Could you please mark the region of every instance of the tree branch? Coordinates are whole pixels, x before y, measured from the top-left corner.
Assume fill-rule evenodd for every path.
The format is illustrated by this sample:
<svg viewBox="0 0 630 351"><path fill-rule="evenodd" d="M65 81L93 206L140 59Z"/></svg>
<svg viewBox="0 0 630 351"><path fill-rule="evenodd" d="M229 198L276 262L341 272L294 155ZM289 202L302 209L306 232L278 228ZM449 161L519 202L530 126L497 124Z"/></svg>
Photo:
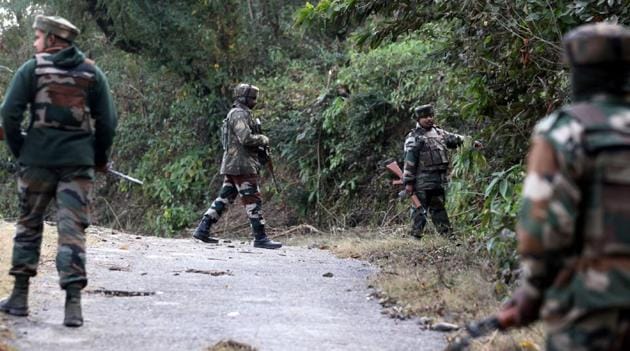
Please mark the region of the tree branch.
<svg viewBox="0 0 630 351"><path fill-rule="evenodd" d="M110 42L123 51L131 53L139 53L142 51L143 45L139 42L128 40L121 37L116 31L114 22L108 12L105 1L101 3L97 0L86 0L88 10L95 20L98 26L102 31Z"/></svg>

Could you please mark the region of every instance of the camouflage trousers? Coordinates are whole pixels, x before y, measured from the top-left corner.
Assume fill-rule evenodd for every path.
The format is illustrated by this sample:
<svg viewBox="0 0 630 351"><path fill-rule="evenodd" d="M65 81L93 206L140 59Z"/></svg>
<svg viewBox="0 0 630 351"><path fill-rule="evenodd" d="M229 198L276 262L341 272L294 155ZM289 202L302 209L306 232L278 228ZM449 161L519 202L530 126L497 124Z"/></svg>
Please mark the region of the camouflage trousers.
<svg viewBox="0 0 630 351"><path fill-rule="evenodd" d="M223 184L218 197L213 202L210 208L206 211L205 215L209 216L212 223L216 223L225 211L229 205L233 203L237 196L240 195L242 204L244 205L254 235L259 236L264 234L264 220L262 210L262 197L258 185L258 177L254 174L249 175L225 175Z"/></svg>
<svg viewBox="0 0 630 351"><path fill-rule="evenodd" d="M427 222L427 211L430 215L433 223L439 233L443 235L451 235L451 226L445 207L445 192L443 188L438 188L436 189L424 189L416 190L416 193L422 205L420 208L412 208L412 226L411 233L415 236L421 236L422 233Z"/></svg>
<svg viewBox="0 0 630 351"><path fill-rule="evenodd" d="M20 214L14 239L12 266L9 273L15 276L27 276L31 277L36 275L40 256L43 232L43 222L46 209L51 200L56 199L57 209L58 248L56 258L56 264L60 280L60 285L63 290L69 285L77 285L82 288L87 285L87 280L85 266L85 230L91 221L89 212L92 195L94 176L94 169L90 167L69 167L49 168L28 166L19 168L18 189L20 205Z"/></svg>
<svg viewBox="0 0 630 351"><path fill-rule="evenodd" d="M587 314L568 326L548 332L546 343L546 351L619 351L630 350L630 308L624 309L609 309L587 313Z"/></svg>

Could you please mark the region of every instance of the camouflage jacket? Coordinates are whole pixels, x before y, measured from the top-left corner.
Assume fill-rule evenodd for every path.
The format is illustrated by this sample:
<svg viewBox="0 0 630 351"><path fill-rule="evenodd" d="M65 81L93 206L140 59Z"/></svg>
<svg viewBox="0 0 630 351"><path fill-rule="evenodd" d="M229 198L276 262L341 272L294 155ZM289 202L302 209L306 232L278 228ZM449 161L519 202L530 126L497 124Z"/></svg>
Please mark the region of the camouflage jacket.
<svg viewBox="0 0 630 351"><path fill-rule="evenodd" d="M253 133L256 128L252 115L251 110L243 104L235 103L223 122L222 129L222 141L224 152L220 172L221 174L236 175L257 174L261 166L258 157L258 146L263 145L263 135Z"/></svg>
<svg viewBox="0 0 630 351"><path fill-rule="evenodd" d="M428 130L418 126L407 135L405 141L404 150L405 154L403 180L405 184L414 184L416 189L433 189L443 187L447 182L447 172L449 164L448 149L456 148L461 145L463 141L463 137L454 133L450 133L438 127L434 127Z"/></svg>
<svg viewBox="0 0 630 351"><path fill-rule="evenodd" d="M13 154L21 164L40 166L90 166L107 163L108 157L107 153L113 141L116 124L116 114L106 78L101 71L74 46L63 49L54 49L36 55L21 66L16 73L7 91L0 112L8 146ZM21 126L27 106L30 106L30 122L25 135L22 134Z"/></svg>
<svg viewBox="0 0 630 351"><path fill-rule="evenodd" d="M538 123L533 134L533 142L528 158L528 172L524 183L523 200L517 229L519 242L518 247L524 272L522 289L530 300L542 302L541 315L551 327L568 323L593 310L614 307L630 308L630 100L600 96L587 102L571 105L553 113Z"/></svg>

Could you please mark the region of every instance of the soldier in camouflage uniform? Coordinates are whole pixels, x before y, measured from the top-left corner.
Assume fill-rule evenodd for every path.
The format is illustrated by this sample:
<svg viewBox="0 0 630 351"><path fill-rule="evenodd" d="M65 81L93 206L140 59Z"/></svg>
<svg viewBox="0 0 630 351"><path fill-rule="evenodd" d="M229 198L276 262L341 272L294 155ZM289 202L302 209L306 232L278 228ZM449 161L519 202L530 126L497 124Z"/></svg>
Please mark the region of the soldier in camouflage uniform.
<svg viewBox="0 0 630 351"><path fill-rule="evenodd" d="M428 211L437 230L441 234L447 236L451 235L451 227L445 207L445 190L447 183L447 173L449 165L448 149L455 149L463 143L464 137L460 135L448 132L434 125L434 110L432 105L422 105L414 109L414 115L417 121L416 127L406 136L404 148L405 154L403 180L408 195L416 194L421 203L421 207L412 209L412 224L411 235L419 239L427 222L426 215ZM475 142L476 148L481 146L480 142Z"/></svg>
<svg viewBox="0 0 630 351"><path fill-rule="evenodd" d="M255 86L248 84L239 84L234 90L234 103L223 123L221 132L224 151L220 172L224 177L224 181L218 197L214 201L211 206L205 213L192 237L210 243L217 243L217 239L210 237L210 230L213 224L217 222L228 206L234 202L235 198L239 195L246 210L254 236L253 247L272 249L280 248L282 244L269 239L265 232L265 224L262 212L262 199L258 185L258 176L261 166L261 161L259 157L260 148L268 146L269 141L268 137L260 133L259 129L254 122L251 110L256 104L259 89Z"/></svg>
<svg viewBox="0 0 630 351"><path fill-rule="evenodd" d="M534 131L527 163L527 174L524 184L524 198L517 229L523 276L521 287L516 290L510 302L497 316L500 328L526 325L540 318L546 322L547 332L546 350L608 350L630 350L630 29L619 25L599 23L581 26L567 34L563 40L565 56L571 66L573 103L554 112L539 122Z"/></svg>
<svg viewBox="0 0 630 351"><path fill-rule="evenodd" d="M22 65L16 73L8 89L0 111L8 146L19 163L18 184L20 211L13 247L12 266L9 273L16 278L12 295L0 303L0 310L9 314L23 316L28 314L28 298L29 278L36 275L41 250L44 214L47 206L54 198L57 206L58 248L56 260L61 286L66 292L64 325L77 328L83 324L80 293L87 283L85 267L85 230L90 223L89 209L91 201L95 170L106 172L108 160L108 150L112 144L116 122L116 115L106 77L73 43L80 30L62 17L37 16L33 26L35 33L35 56ZM28 104L30 111L30 123L24 134L20 127Z"/></svg>

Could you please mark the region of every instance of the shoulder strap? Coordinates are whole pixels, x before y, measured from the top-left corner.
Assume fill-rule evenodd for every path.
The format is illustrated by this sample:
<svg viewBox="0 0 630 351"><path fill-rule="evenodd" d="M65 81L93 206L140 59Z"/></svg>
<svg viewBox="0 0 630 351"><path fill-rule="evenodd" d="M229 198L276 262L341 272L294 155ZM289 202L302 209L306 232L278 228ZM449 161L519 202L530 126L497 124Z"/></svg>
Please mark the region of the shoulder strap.
<svg viewBox="0 0 630 351"><path fill-rule="evenodd" d="M586 103L578 103L580 104L571 105L561 110L565 113L576 119L584 128L584 142L585 150L589 153L597 153L603 150L620 149L626 149L630 148L630 134L627 129L616 125L610 117L606 115L605 111L594 104Z"/></svg>
<svg viewBox="0 0 630 351"><path fill-rule="evenodd" d="M585 128L590 130L592 128L599 125L604 125L607 123L606 116L603 111L593 104L587 103L577 103L579 104L570 105L562 110L577 119Z"/></svg>

